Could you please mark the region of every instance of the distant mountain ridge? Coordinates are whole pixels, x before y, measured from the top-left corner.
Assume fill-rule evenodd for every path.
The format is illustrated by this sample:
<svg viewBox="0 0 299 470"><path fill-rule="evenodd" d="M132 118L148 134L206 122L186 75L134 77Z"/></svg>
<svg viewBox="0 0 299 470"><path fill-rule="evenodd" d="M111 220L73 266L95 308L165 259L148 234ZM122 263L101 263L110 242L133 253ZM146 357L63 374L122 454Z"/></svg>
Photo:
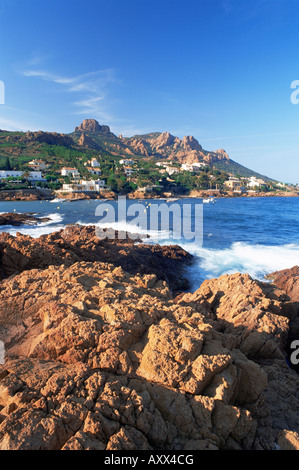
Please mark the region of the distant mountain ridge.
<svg viewBox="0 0 299 470"><path fill-rule="evenodd" d="M86 119L77 127L73 133L69 134L80 146L92 148L102 149L110 153L124 155L131 158L138 157L161 159L182 163L191 163L203 162L218 169L234 174L246 177L255 176L263 179L266 181L275 181L275 180L252 170L238 163L231 159L224 149L220 149L213 151L204 150L197 139L192 136L185 136L181 139L167 132L156 132L140 135L134 135L130 137L117 136L111 132L109 126L101 125L94 119Z"/></svg>
<svg viewBox="0 0 299 470"><path fill-rule="evenodd" d="M0 154L3 158L7 157L24 158L39 156L42 149L42 145L55 146L77 151L101 153L112 156L118 156L130 158L140 158L149 160L166 161L180 163L190 163L203 162L212 167L236 175L247 177L253 176L264 179L267 183L275 180L266 176L258 173L242 165L231 159L224 149L209 151L203 148L194 136L185 136L181 139L167 132L154 132L130 137L116 136L110 129L109 125L101 125L96 119L85 119L73 132L66 134L40 131L32 132L12 132L0 130Z"/></svg>

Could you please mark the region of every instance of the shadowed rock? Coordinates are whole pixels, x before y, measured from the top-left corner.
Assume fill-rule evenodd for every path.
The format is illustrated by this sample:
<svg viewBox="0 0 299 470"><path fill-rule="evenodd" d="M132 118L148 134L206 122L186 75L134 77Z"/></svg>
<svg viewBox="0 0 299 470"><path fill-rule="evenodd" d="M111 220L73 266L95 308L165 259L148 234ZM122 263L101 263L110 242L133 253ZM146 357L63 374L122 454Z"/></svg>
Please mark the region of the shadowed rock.
<svg viewBox="0 0 299 470"><path fill-rule="evenodd" d="M290 320L296 313L286 294L272 285L255 281L249 275L237 274L205 281L194 294L187 293L174 297L167 283L155 274L131 273L109 261L74 259L92 254L86 235L92 235L92 228L71 227L67 230L42 239L38 249L48 246L53 260L64 252L66 264L46 266L42 269L26 270L1 281L0 300L0 340L5 342L6 362L0 369L0 449L146 450L157 449L175 450L218 449L266 449L298 447L299 421L297 410L299 405L299 377L285 362L284 348ZM118 241L105 241L95 247L117 254ZM33 245L32 239L20 238L20 246ZM133 247L132 242L123 243L123 250L129 252ZM66 255L71 239L75 241L69 259Z"/></svg>

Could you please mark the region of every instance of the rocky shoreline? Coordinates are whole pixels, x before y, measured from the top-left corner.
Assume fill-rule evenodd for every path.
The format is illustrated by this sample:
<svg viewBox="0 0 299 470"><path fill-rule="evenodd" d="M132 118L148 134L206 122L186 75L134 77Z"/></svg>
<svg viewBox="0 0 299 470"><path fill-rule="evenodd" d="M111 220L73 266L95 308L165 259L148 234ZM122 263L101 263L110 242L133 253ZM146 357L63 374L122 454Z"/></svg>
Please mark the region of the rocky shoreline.
<svg viewBox="0 0 299 470"><path fill-rule="evenodd" d="M60 191L56 192L48 190L26 190L0 190L0 201L6 202L15 201L36 201L47 200L51 201L57 197L63 199L70 201L97 199L107 199L112 200L117 199L118 195L112 191L103 191L100 193L93 192L63 193ZM177 198L205 198L211 196L217 198L236 198L277 197L298 197L299 193L295 191L259 192L253 193L236 194L232 191L221 191L221 192L209 190L193 190L187 195L173 193L158 194L154 192L137 191L125 195L130 199L154 199Z"/></svg>
<svg viewBox="0 0 299 470"><path fill-rule="evenodd" d="M34 239L25 235L0 234L1 271L0 308L0 339L5 345L5 364L0 367L0 450L199 450L236 449L240 450L299 449L299 375L287 363L287 349L290 339L298 334L299 267L273 274L271 283L258 281L245 274L235 274L204 281L196 292L188 293L184 270L192 261L192 257L178 246L166 247L136 244L130 239L122 240L97 239L94 228L74 225L57 232Z"/></svg>

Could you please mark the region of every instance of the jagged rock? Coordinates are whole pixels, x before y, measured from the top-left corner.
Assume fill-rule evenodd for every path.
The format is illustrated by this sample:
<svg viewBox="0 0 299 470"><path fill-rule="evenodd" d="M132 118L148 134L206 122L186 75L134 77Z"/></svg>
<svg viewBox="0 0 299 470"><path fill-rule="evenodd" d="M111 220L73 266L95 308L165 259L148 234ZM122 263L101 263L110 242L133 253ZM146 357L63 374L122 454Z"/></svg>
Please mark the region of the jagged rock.
<svg viewBox="0 0 299 470"><path fill-rule="evenodd" d="M130 273L123 267L114 265L116 242L106 240L106 250L112 249L112 260L81 260L88 251L87 235L93 233L91 228L71 227L69 236L65 231L39 242L38 250L43 246L52 247L52 256L69 252L68 237L77 237L67 264L49 265L15 274L1 282L0 299L0 340L5 342L6 362L0 369L0 449L131 450L174 449L267 449L296 447L299 430L299 377L286 364L283 352L290 318L295 314L287 296L273 285L259 282L241 273L207 281L193 294L187 293L174 297L168 284L154 273ZM18 240L20 250L35 244L31 238ZM150 256L160 263L160 251L151 251ZM134 250L132 244L126 243L126 251Z"/></svg>
<svg viewBox="0 0 299 470"><path fill-rule="evenodd" d="M192 136L184 136L184 138L182 140L182 144L185 149L185 150L189 151L196 150L201 151L202 149L202 147L196 139Z"/></svg>
<svg viewBox="0 0 299 470"><path fill-rule="evenodd" d="M85 119L79 126L75 128L75 133L76 131L95 132L110 132L110 130L109 126L105 125L101 125L94 119Z"/></svg>
<svg viewBox="0 0 299 470"><path fill-rule="evenodd" d="M102 239L98 237L94 226L69 225L66 229L47 235L43 235L37 239L18 233L16 237L6 233L0 233L0 248L1 258L0 263L2 278L27 270L47 267L51 265L59 266L63 264L69 266L78 261L102 261L112 263L116 266L120 266L129 273L155 274L158 279L162 279L168 282L174 291L186 289L189 285L184 272L185 267L192 262L192 256L178 246L166 246L139 244L135 244L136 240L132 238L120 239L116 231L114 239Z"/></svg>
<svg viewBox="0 0 299 470"><path fill-rule="evenodd" d="M78 141L78 145L82 146L83 147L91 147L96 148L98 147L95 142L94 142L92 138L88 137L87 135L82 132L80 137Z"/></svg>
<svg viewBox="0 0 299 470"><path fill-rule="evenodd" d="M274 284L280 289L286 292L292 302L299 304L299 266L294 266L292 268L274 272L266 276L267 278L272 280L273 284Z"/></svg>
<svg viewBox="0 0 299 470"><path fill-rule="evenodd" d="M26 135L27 140L32 141L30 140L35 140L42 143L46 143L52 145L60 145L69 147L74 145L74 143L73 139L69 136L64 134L45 132L41 131L36 131L38 132L27 132Z"/></svg>

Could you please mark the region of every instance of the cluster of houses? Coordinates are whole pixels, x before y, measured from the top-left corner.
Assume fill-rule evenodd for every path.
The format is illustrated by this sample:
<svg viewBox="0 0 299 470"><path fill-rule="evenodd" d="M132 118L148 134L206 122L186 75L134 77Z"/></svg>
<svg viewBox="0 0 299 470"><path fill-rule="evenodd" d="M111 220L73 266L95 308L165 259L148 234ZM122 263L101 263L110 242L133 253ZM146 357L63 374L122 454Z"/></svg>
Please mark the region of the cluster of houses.
<svg viewBox="0 0 299 470"><path fill-rule="evenodd" d="M63 183L62 187L61 192L88 192L92 191L94 192L98 192L106 188L106 184L104 180L100 179L90 179L92 180L81 179L80 180L81 176L77 168L69 167L63 167L61 170L61 176L70 177L73 181L70 183ZM84 164L91 175L101 176L100 162L96 158L92 158L92 159Z"/></svg>
<svg viewBox="0 0 299 470"><path fill-rule="evenodd" d="M97 158L93 158L84 164L90 175L99 177L98 179L92 178L87 178L83 179L78 169L74 167L63 167L60 171L61 176L70 178L72 182L66 182L62 184L61 192L83 192L94 191L98 192L107 188L105 181L100 179L101 173L100 163ZM3 180L9 178L14 178L15 180L25 176L28 182L32 183L35 182L42 182L47 180L43 178L42 173L50 167L50 165L46 164L43 160L37 159L28 162L28 171L2 170L0 172L0 179ZM131 159L123 159L118 162L122 170L126 177L130 178L135 171L133 167L136 163Z"/></svg>
<svg viewBox="0 0 299 470"><path fill-rule="evenodd" d="M29 170L25 172L24 171L10 170L0 170L0 179L3 180L8 178L12 178L16 180L19 178L26 177L27 181L34 182L46 181L42 175L42 171L46 170L50 166L41 160L33 160L28 163Z"/></svg>
<svg viewBox="0 0 299 470"><path fill-rule="evenodd" d="M68 177L71 181L62 184L61 192L83 192L94 191L98 192L104 189L108 189L104 180L100 178L101 172L100 163L97 158L93 158L84 164L88 171L93 177L89 179L88 178L82 179L80 173L76 167L63 167L60 171L62 177ZM25 177L28 182L35 183L46 181L43 177L43 172L51 166L39 159L34 159L28 163L28 171L0 170L0 180L11 178L19 179ZM266 184L265 180L252 176L248 178L242 177L238 178L231 175L224 183L225 187L236 192L252 192ZM166 174L169 176L180 173L184 171L193 172L198 172L208 167L206 163L202 162L186 163L175 166L172 161L159 161L156 164L161 174ZM120 169L128 179L137 171L134 168L136 162L128 158L119 160ZM281 183L277 184L282 187L286 186ZM100 177L96 180L94 176ZM209 178L214 178L211 174Z"/></svg>
<svg viewBox="0 0 299 470"><path fill-rule="evenodd" d="M252 176L248 178L245 177L237 178L233 176L230 176L229 179L224 182L225 186L228 188L233 190L237 192L241 192L247 190L249 187L249 190L253 191L258 188L259 188L267 183L262 179Z"/></svg>
<svg viewBox="0 0 299 470"><path fill-rule="evenodd" d="M193 172L197 172L204 168L208 167L207 163L202 162L188 163L184 163L180 166L182 167L173 166L173 162L171 161L164 161L160 162L157 162L156 165L160 168L159 171L161 174L168 174L169 176L180 173L180 172L185 171Z"/></svg>

